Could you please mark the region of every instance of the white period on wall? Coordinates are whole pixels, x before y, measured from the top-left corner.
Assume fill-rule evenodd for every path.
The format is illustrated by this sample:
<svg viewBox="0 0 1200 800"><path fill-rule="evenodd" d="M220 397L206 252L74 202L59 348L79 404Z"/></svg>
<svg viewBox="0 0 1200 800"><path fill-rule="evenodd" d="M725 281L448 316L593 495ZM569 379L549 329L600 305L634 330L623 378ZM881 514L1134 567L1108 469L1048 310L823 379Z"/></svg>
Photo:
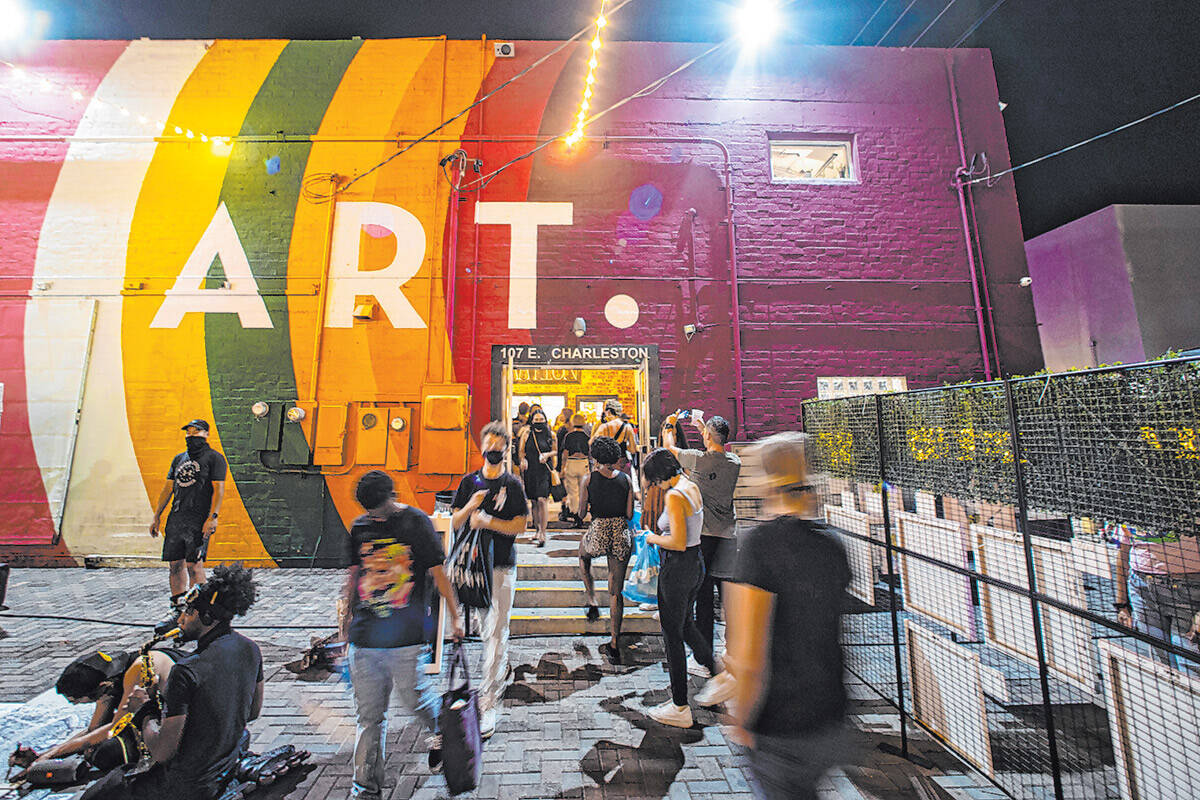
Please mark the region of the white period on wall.
<svg viewBox="0 0 1200 800"><path fill-rule="evenodd" d="M68 487L62 483L68 471L72 437L76 437L72 486L87 483L86 498L68 504L62 527L73 538L77 532L88 539L145 530L151 510L133 448L127 420L121 350L121 298L129 233L142 184L156 149L155 143L71 142L45 214L38 245L31 298L26 307L25 328L26 364L38 366L27 381L30 432L54 518L61 516ZM131 41L102 80L75 132L77 138L146 135L135 117L166 118L182 88L207 49L203 41L157 42ZM90 334L91 300L83 302L62 295L98 298L91 361L77 435L75 416L87 340ZM120 544L120 552L154 552L156 543L142 535L133 546ZM137 109L137 114L122 116L117 105Z"/></svg>

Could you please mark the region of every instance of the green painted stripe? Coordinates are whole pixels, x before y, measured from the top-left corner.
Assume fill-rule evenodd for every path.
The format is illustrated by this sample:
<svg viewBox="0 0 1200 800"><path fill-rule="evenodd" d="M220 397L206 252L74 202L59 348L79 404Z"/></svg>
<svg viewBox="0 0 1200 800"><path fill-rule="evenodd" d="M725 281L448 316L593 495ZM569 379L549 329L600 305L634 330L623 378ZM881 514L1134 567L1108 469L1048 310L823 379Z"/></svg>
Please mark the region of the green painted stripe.
<svg viewBox="0 0 1200 800"><path fill-rule="evenodd" d="M230 468L247 511L269 554L283 565L315 556L317 565L335 563L343 557L345 530L321 477L274 473L263 466L251 444L251 405L258 400L294 401L297 391L291 351L285 287L292 227L311 144L236 143L220 196L228 208L261 291L274 327L260 330L243 329L235 314L207 314L205 331L210 385L215 415ZM248 111L240 134L315 134L343 75L361 44L360 40L336 42L291 42L284 48ZM277 174L269 174L265 162L277 156L280 162Z"/></svg>

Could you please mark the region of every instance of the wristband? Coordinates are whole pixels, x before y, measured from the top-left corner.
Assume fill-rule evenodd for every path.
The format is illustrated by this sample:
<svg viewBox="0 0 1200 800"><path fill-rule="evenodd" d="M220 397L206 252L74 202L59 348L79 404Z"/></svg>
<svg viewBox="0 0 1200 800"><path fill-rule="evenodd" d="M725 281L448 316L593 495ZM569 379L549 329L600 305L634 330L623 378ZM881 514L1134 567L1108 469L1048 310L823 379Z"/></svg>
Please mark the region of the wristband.
<svg viewBox="0 0 1200 800"><path fill-rule="evenodd" d="M494 521L494 517L490 514L483 511L479 511L480 517L480 521L484 527L490 527Z"/></svg>

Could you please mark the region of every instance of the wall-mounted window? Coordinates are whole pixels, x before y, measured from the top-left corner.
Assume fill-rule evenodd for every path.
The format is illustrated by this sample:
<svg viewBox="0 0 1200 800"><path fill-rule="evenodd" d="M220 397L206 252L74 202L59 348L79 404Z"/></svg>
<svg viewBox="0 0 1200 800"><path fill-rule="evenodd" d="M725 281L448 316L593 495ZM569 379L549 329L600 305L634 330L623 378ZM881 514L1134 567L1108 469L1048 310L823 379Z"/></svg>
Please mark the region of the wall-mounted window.
<svg viewBox="0 0 1200 800"><path fill-rule="evenodd" d="M856 166L853 162L854 154L853 142L849 137L840 139L817 139L771 140L770 145L770 161L772 182L785 183L798 182L853 182L856 178Z"/></svg>

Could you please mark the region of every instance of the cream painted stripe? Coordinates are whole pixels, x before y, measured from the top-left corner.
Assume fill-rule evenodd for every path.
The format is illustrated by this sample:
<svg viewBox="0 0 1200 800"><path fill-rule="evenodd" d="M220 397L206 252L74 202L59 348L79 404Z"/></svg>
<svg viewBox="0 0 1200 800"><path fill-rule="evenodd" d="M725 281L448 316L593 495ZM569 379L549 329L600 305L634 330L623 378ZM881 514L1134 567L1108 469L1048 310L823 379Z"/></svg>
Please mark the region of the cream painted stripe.
<svg viewBox="0 0 1200 800"><path fill-rule="evenodd" d="M157 145L151 143L71 143L45 215L35 266L34 295L26 308L25 339L30 428L51 511L72 551L152 555L161 546L145 533L152 512L135 455L127 420L121 357L121 296L130 228L141 187ZM138 115L165 120L186 81L207 50L205 41L131 42L101 82L76 132L79 137L144 135L148 130L137 122ZM72 469L70 465L77 403L87 348L92 299L96 298L96 320ZM113 104L129 107L131 116L123 116ZM163 147L204 146L167 144Z"/></svg>

